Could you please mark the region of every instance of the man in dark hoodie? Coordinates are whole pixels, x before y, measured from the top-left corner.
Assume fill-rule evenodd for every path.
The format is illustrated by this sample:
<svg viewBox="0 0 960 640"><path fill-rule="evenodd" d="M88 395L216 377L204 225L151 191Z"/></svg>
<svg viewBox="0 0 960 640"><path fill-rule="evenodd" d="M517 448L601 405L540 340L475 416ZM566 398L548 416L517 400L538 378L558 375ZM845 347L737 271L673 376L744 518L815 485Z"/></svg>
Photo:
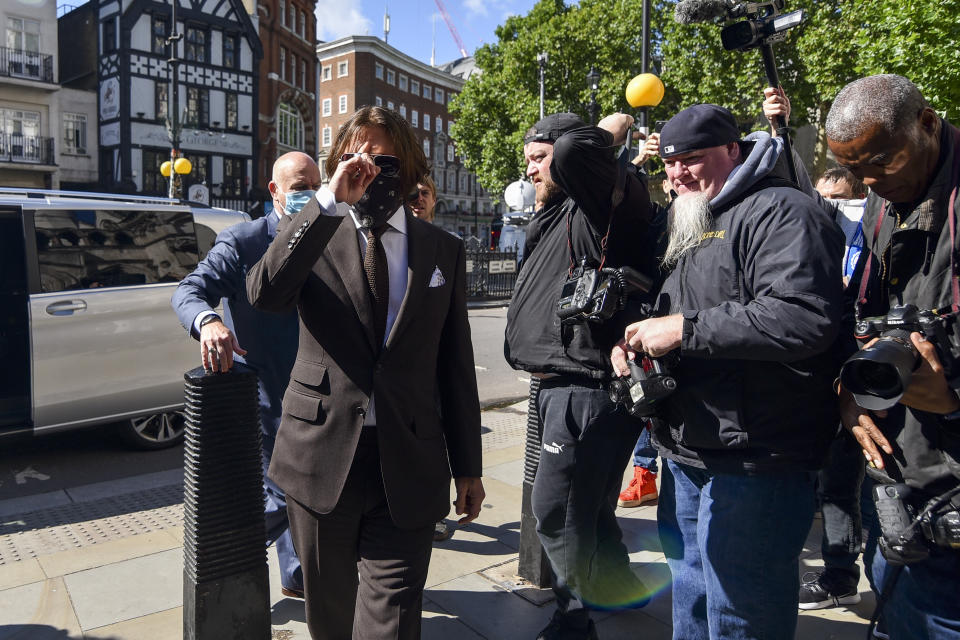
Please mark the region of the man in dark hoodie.
<svg viewBox="0 0 960 640"><path fill-rule="evenodd" d="M868 411L845 389L840 390L842 421L858 440L870 465L866 471L877 483L902 485L892 490L904 495L917 514L929 506L931 520L956 521L960 507L960 401L956 366L946 376L944 354L960 345L960 322L949 316L960 308L960 293L957 288L956 216L960 178L960 131L935 113L914 84L900 75L884 74L863 78L847 85L835 99L826 122L827 141L839 164L847 168L870 189L863 216L864 248L848 290L856 294L856 312L860 318L883 315L896 305L912 304L923 310L937 310L947 317L945 345L912 332L911 341L919 356L910 382L899 400L885 411ZM900 566L876 552L878 532L874 523L864 556L868 576L880 599L880 607L890 638L960 639L960 550L941 541L922 540L928 556ZM918 538L925 538L929 526L916 527Z"/></svg>
<svg viewBox="0 0 960 640"><path fill-rule="evenodd" d="M671 207L664 265L672 270L660 291L656 317L629 325L611 357L616 371L627 374L626 360L644 353L657 358L677 351L677 391L666 399L653 438L666 464L662 475L658 516L661 543L673 576L673 629L675 638L793 639L796 628L798 560L814 514L814 475L839 420L831 388L836 369L829 350L837 334L841 310L840 258L843 254L842 235L818 204L787 179L779 140L763 134L742 142L732 113L721 107L702 103L681 111L663 127L660 143L668 177L677 196Z"/></svg>

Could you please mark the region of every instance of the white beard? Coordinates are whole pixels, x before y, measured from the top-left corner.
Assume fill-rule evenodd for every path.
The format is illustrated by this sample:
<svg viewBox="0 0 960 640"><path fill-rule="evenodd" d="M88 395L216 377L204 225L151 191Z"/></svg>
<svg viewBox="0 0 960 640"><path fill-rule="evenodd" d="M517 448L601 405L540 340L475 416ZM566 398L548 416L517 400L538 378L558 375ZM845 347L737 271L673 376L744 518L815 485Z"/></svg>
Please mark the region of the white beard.
<svg viewBox="0 0 960 640"><path fill-rule="evenodd" d="M682 256L700 243L704 232L708 231L712 223L712 217L709 205L710 196L701 192L693 192L677 196L672 203L672 214L668 227L669 238L668 245L662 260L663 267L674 267Z"/></svg>

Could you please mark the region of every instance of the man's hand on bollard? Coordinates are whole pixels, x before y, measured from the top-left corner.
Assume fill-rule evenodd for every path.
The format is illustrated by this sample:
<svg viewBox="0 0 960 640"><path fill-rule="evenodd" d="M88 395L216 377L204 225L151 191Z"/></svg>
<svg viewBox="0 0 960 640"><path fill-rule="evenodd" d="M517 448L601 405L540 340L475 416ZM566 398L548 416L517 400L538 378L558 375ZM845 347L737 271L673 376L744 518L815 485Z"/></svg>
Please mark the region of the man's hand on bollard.
<svg viewBox="0 0 960 640"><path fill-rule="evenodd" d="M205 370L217 372L226 372L233 366L233 353L235 352L240 355L246 355L246 350L242 349L232 332L219 319L205 323L201 328L200 339L202 364Z"/></svg>

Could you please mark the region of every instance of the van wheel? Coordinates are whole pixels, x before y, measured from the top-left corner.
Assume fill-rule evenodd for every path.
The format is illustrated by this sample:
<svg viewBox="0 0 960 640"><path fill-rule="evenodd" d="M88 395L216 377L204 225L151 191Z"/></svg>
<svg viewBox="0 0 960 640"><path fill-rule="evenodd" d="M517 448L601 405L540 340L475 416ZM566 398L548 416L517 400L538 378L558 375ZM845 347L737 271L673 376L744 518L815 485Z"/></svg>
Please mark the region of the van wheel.
<svg viewBox="0 0 960 640"><path fill-rule="evenodd" d="M133 418L118 425L120 437L127 443L136 448L147 450L163 449L177 445L183 440L185 429L185 415L181 412L168 412Z"/></svg>

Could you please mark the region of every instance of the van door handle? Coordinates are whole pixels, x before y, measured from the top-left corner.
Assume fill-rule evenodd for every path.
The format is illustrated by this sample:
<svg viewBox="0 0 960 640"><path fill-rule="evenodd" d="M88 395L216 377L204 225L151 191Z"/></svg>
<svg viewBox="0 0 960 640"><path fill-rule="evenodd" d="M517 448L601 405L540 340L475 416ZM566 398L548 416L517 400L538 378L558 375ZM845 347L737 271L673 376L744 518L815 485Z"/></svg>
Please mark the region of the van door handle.
<svg viewBox="0 0 960 640"><path fill-rule="evenodd" d="M75 311L84 311L87 307L86 301L81 300L72 300L68 301L65 301L53 303L46 307L46 312L51 315L70 315Z"/></svg>

